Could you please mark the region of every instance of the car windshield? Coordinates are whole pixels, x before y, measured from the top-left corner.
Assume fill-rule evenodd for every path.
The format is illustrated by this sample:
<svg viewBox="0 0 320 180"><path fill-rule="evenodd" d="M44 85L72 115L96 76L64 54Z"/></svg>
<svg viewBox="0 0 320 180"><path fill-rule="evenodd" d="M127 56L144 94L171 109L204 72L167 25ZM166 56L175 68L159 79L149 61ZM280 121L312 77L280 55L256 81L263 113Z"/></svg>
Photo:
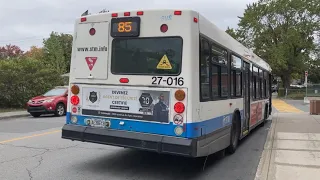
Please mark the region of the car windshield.
<svg viewBox="0 0 320 180"><path fill-rule="evenodd" d="M57 89L53 89L45 93L43 96L57 96L62 95L66 92L66 88L55 88Z"/></svg>
<svg viewBox="0 0 320 180"><path fill-rule="evenodd" d="M112 43L112 50L111 67L112 73L117 74L125 74L148 75L153 75L157 74L164 75L164 74L171 75L177 75L180 73L182 61L182 38L178 37L155 37L151 38L122 38L114 39Z"/></svg>

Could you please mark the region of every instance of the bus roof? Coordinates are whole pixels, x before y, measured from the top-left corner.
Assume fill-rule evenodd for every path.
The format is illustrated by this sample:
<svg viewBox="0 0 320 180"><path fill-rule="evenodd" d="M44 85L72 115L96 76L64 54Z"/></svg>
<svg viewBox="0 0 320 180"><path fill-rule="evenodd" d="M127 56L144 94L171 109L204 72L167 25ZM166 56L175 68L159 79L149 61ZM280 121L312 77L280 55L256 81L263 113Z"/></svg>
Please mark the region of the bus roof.
<svg viewBox="0 0 320 180"><path fill-rule="evenodd" d="M268 63L261 58L257 55L251 50L236 40L231 36L227 33L221 29L217 27L214 23L210 21L202 15L197 11L189 9L169 9L171 8L165 9L160 9L154 8L152 9L137 9L125 10L115 11L103 12L103 14L121 13L128 12L132 12L130 13L141 11L149 13L163 11L182 11L182 15L183 14L185 14L183 12L193 12L199 15L199 26L200 32L215 41L222 46L229 49L239 55L243 57L248 61L259 66L264 69L268 71L272 70ZM98 14L86 15L89 16L96 16L102 13L96 13Z"/></svg>
<svg viewBox="0 0 320 180"><path fill-rule="evenodd" d="M259 66L264 69L268 71L272 70L268 63L261 58L257 55L251 50L236 40L231 36L227 33L219 28L213 23L211 22L199 13L199 20L200 32L207 36L218 43L219 44L224 47L226 47L239 55L243 57L248 61Z"/></svg>

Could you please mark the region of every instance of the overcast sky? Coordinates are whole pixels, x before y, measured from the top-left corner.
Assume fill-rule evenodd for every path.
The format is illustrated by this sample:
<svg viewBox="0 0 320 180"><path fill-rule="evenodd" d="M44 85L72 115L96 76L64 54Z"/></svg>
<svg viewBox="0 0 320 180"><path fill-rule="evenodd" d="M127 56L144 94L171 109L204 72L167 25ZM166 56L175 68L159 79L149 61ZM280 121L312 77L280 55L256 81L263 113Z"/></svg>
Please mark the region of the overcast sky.
<svg viewBox="0 0 320 180"><path fill-rule="evenodd" d="M0 20L1 24L0 29L0 46L7 44L12 44L20 46L23 50L27 50L31 45L42 46L42 39L48 37L51 31L54 31L66 33L72 33L74 20L88 9L90 14L96 13L105 8L110 11L127 9L158 8L190 8L198 11L212 21L218 26L223 29L227 29L227 26L236 27L238 20L237 16L242 16L243 12L247 4L257 0L0 0Z"/></svg>

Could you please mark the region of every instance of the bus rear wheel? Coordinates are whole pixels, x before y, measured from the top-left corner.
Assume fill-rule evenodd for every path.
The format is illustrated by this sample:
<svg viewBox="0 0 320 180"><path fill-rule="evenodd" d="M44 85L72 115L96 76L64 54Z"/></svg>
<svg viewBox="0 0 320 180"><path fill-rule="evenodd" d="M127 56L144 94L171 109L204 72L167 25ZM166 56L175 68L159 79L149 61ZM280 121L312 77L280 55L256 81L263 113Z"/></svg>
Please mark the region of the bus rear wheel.
<svg viewBox="0 0 320 180"><path fill-rule="evenodd" d="M227 149L226 149L229 154L233 154L236 150L238 146L239 139L240 133L240 122L239 115L235 113L233 116L231 130L230 144L228 148L227 146Z"/></svg>

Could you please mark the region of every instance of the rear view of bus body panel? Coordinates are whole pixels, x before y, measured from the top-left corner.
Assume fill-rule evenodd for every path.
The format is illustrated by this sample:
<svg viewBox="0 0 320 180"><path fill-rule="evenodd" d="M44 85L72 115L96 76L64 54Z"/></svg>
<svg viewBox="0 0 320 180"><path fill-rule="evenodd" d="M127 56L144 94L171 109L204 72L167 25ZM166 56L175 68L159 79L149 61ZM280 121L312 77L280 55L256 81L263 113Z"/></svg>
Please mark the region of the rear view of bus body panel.
<svg viewBox="0 0 320 180"><path fill-rule="evenodd" d="M62 138L119 146L143 149L148 150L167 153L171 153L192 156L192 141L182 138L186 134L183 117L186 117L186 110L180 112L176 112L176 103L188 104L187 98L180 101L175 100L175 94L178 89L166 88L127 87L111 86L105 86L82 84L77 84L80 90L79 97L79 104L69 104L71 111L67 113L67 121L63 129ZM188 94L187 88L182 88L183 91ZM71 93L71 97L76 96L75 94Z"/></svg>
<svg viewBox="0 0 320 180"><path fill-rule="evenodd" d="M136 86L144 87L175 88L187 88L191 91L197 90L198 88L192 86L192 80L196 72L198 72L198 68L191 65L191 61L198 61L198 35L199 33L198 22L194 22L194 18L198 18L198 12L183 10L181 15L174 15L174 10L159 10L155 11L151 10L146 10L141 17L140 35L139 38L160 37L158 38L172 36L181 37L183 41L182 50L182 56L181 73L177 75L162 75L158 74L154 75L135 75L115 74L111 72L112 44L115 38L110 36L110 31L111 13L93 15L86 17L87 24L91 24L91 22L108 22L108 29L96 29L96 35L99 31L103 31L109 36L108 38L107 51L101 52L106 57L97 59L94 66L91 71L88 70L87 63L84 58L78 58L85 53L83 52L77 52L77 39L74 40L71 64L70 77L70 83L99 84L103 85ZM190 99L188 95L187 117L186 122L192 124L193 120L192 114L194 98ZM83 31L88 34L87 41L95 42L89 34L90 26ZM168 27L168 31L164 33L160 31L160 26L165 23ZM87 57L96 57L96 51L85 52ZM104 69L104 73L108 74L98 79L95 73L100 74L101 69ZM123 78L128 78L128 82L124 84L119 81ZM75 31L79 28L80 19L76 21ZM117 12L118 17L124 17L124 11L122 12ZM100 43L95 45L91 43L91 46L100 47L105 45ZM129 11L132 16L136 16L137 11ZM97 65L98 61L102 61L107 62L100 66ZM81 76L76 73L77 69L82 72ZM76 31L75 36L81 36ZM77 67L82 63L81 68ZM188 138L193 138L191 134ZM68 109L69 113L72 109ZM169 84L168 82L174 82Z"/></svg>
<svg viewBox="0 0 320 180"><path fill-rule="evenodd" d="M194 95L190 95L189 91L192 91L198 87L192 87L191 80L198 69L190 65L190 61L198 59L198 50L194 44L198 44L198 23L193 19L198 17L198 14L192 11L182 11L182 16L174 16L172 11L145 11L143 16L141 16L141 22L147 24L145 20L150 23L150 26L141 26L140 37L154 37L179 36L183 38L183 51L182 58L183 60L181 73L177 76L166 76L156 75L152 76L128 75L115 75L110 71L112 51L112 42L115 38L109 37L109 41L106 59L101 59L106 61L105 68L107 72L107 79L95 78L94 72L91 78L82 78L75 73L75 68L71 68L70 79L70 85L76 84L80 86L97 87L98 83L100 88L107 88L111 87L117 89L137 89L144 90L153 89L151 90L170 88L171 93L170 97L173 97L173 92L179 89L183 89L187 94L185 100L187 104L183 121L183 125L179 125L180 128L176 129L177 125L163 124L154 122L130 121L131 122L143 124L150 127L148 130L138 131L139 127L126 129L123 126L121 120L110 120L111 129L89 127L82 124L74 125L70 123L73 118L73 109L77 109L81 111L81 108L75 108L71 105L68 105L67 123L63 129L62 138L92 142L120 146L136 148L155 151L159 152L177 154L187 156L197 156L196 149L196 138L193 137L192 133L188 133L188 129L192 126L192 115ZM171 78L184 78L183 84L174 84L168 85L163 82L157 83L153 83L155 77L160 77L164 80ZM160 128L153 129L154 125L162 126L167 130L167 134L156 131ZM110 22L111 14L103 14L99 19ZM165 33L160 32L160 27L163 23L168 25L168 31ZM77 119L83 122L85 116L99 118L98 116L84 115L83 114L74 116L82 116ZM72 67L76 67L78 60L74 54L72 61ZM128 78L130 81L124 84L120 83L120 78ZM90 19L93 17L87 17L88 22L99 20ZM74 43L73 52L77 51L76 43ZM182 127L183 133L179 135L175 134L180 133ZM171 114L171 121L175 115ZM69 98L73 95L70 91ZM89 52L90 56L95 52ZM118 129L112 129L115 125ZM119 12L119 17L123 12ZM185 27L180 27L182 23ZM95 67L91 70L96 71ZM128 125L127 120L124 124ZM173 110L173 106L171 106L171 111ZM133 15L135 12L131 12Z"/></svg>

